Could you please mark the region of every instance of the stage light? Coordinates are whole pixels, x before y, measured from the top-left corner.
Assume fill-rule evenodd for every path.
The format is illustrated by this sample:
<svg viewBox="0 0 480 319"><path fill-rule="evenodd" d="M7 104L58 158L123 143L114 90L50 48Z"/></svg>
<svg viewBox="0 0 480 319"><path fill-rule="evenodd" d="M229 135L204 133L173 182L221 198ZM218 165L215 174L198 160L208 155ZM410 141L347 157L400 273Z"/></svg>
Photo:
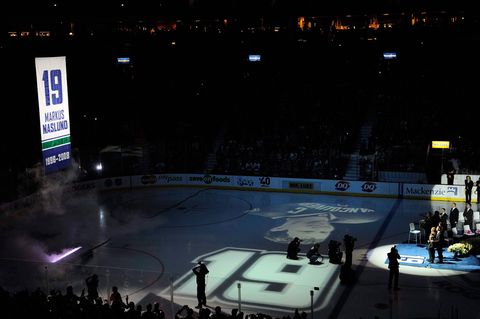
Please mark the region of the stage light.
<svg viewBox="0 0 480 319"><path fill-rule="evenodd" d="M130 61L130 57L117 57L117 64L130 64L131 60Z"/></svg>
<svg viewBox="0 0 480 319"><path fill-rule="evenodd" d="M397 53L395 52L384 52L383 55L384 59L387 60L393 60L397 58Z"/></svg>
<svg viewBox="0 0 480 319"><path fill-rule="evenodd" d="M251 54L248 56L248 60L251 62L261 62L261 55L257 54Z"/></svg>
<svg viewBox="0 0 480 319"><path fill-rule="evenodd" d="M98 171L102 171L103 169L103 167L101 163L97 163L99 164L96 164L95 169Z"/></svg>

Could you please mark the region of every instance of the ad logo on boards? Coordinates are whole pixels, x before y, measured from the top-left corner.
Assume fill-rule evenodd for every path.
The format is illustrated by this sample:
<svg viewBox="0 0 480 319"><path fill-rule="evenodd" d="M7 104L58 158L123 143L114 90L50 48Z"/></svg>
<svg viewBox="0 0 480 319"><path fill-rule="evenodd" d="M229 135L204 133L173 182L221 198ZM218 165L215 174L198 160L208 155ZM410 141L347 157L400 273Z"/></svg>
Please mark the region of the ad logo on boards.
<svg viewBox="0 0 480 319"><path fill-rule="evenodd" d="M155 184L157 180L157 177L154 175L145 175L141 177L141 183L146 185L149 184Z"/></svg>
<svg viewBox="0 0 480 319"><path fill-rule="evenodd" d="M454 186L450 186L448 187L447 188L447 194L452 194L450 195L457 196L458 194L458 188Z"/></svg>
<svg viewBox="0 0 480 319"><path fill-rule="evenodd" d="M446 187L443 185L438 185L434 187L423 186L419 187L406 186L405 191L405 195L422 196L455 196L459 195L458 188L459 187L454 186L450 186Z"/></svg>
<svg viewBox="0 0 480 319"><path fill-rule="evenodd" d="M212 182L219 183L230 183L231 181L229 177L228 176L218 177L214 175L213 176L209 175L204 175L203 177L199 176L190 176L188 179L193 182L197 181L201 181L205 183L206 184L211 184Z"/></svg>
<svg viewBox="0 0 480 319"><path fill-rule="evenodd" d="M165 181L166 183L177 182L181 182L183 178L181 177L183 176L167 175L160 175L159 178L160 181Z"/></svg>
<svg viewBox="0 0 480 319"><path fill-rule="evenodd" d="M74 184L73 186L73 190L76 191L82 191L87 190L94 189L96 186L94 182L87 182L89 183L84 183Z"/></svg>
<svg viewBox="0 0 480 319"><path fill-rule="evenodd" d="M269 187L271 182L270 177L260 177L259 180L261 187Z"/></svg>
<svg viewBox="0 0 480 319"><path fill-rule="evenodd" d="M314 189L314 185L313 183L301 182L289 182L288 184L290 189Z"/></svg>
<svg viewBox="0 0 480 319"><path fill-rule="evenodd" d="M337 183L335 185L335 189L339 191L346 191L350 186L350 182L346 181L337 181Z"/></svg>
<svg viewBox="0 0 480 319"><path fill-rule="evenodd" d="M365 182L361 187L362 191L365 192L371 192L375 191L377 187L376 184L377 183L369 182Z"/></svg>
<svg viewBox="0 0 480 319"><path fill-rule="evenodd" d="M209 184L211 184L213 180L213 177L209 175L205 175L203 178L204 183Z"/></svg>
<svg viewBox="0 0 480 319"><path fill-rule="evenodd" d="M252 180L240 177L237 180L237 184L240 186L246 186L253 187L254 185L254 181Z"/></svg>

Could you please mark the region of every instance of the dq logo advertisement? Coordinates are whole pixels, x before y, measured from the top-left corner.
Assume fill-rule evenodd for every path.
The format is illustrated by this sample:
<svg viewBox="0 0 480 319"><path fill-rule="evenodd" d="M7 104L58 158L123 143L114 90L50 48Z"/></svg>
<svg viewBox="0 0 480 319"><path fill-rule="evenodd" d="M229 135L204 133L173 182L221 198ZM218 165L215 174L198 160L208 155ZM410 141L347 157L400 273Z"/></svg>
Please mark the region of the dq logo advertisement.
<svg viewBox="0 0 480 319"><path fill-rule="evenodd" d="M364 182L366 183L362 184L361 188L363 192L374 192L376 189L377 188L376 183L370 182Z"/></svg>
<svg viewBox="0 0 480 319"><path fill-rule="evenodd" d="M48 58L35 58L37 86L40 118L40 126L43 160L43 164L46 174L57 171L70 166L71 160L70 129L67 83L66 62L65 57L50 57Z"/></svg>
<svg viewBox="0 0 480 319"><path fill-rule="evenodd" d="M291 310L297 308L310 309L310 291L315 286L321 288L313 296L314 306L316 310L323 308L329 302L330 296L329 292L337 287L338 265L330 264L327 259L320 265L309 265L306 257L296 260L287 259L284 252L273 252L251 249L227 247L199 257L192 262L192 267L200 260L205 263L210 271L206 281L206 292L207 300L214 300L221 303L234 306L238 304L238 284L240 283L242 307L247 308L251 307L275 310ZM195 274L190 270L174 283L174 295L177 303L197 303ZM168 299L170 295L170 288L166 288L161 294Z"/></svg>
<svg viewBox="0 0 480 319"><path fill-rule="evenodd" d="M341 191L345 191L350 187L350 183L347 181L337 181L335 185L335 189Z"/></svg>

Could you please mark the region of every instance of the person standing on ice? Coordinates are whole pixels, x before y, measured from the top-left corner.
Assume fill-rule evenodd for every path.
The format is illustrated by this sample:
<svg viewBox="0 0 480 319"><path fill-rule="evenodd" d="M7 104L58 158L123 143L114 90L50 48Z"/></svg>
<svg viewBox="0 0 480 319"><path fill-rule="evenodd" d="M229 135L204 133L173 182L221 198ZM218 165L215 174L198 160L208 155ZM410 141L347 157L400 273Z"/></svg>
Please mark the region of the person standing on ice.
<svg viewBox="0 0 480 319"><path fill-rule="evenodd" d="M206 291L205 293L206 285L206 276L209 272L208 268L206 266L203 262L199 261L197 265L192 269L193 272L196 276L197 290L197 296L198 304L195 308L199 309L203 307L201 305L206 306Z"/></svg>

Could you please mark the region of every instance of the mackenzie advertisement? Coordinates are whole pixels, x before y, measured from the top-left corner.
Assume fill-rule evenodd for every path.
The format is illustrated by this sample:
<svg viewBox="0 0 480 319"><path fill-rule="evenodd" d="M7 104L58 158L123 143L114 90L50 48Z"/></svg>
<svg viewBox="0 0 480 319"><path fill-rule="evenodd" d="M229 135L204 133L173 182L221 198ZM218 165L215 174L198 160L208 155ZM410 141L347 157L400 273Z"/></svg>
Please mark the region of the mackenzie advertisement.
<svg viewBox="0 0 480 319"><path fill-rule="evenodd" d="M460 200L465 198L464 190L464 186L444 185L415 184L403 184L403 198L417 198L437 200Z"/></svg>

